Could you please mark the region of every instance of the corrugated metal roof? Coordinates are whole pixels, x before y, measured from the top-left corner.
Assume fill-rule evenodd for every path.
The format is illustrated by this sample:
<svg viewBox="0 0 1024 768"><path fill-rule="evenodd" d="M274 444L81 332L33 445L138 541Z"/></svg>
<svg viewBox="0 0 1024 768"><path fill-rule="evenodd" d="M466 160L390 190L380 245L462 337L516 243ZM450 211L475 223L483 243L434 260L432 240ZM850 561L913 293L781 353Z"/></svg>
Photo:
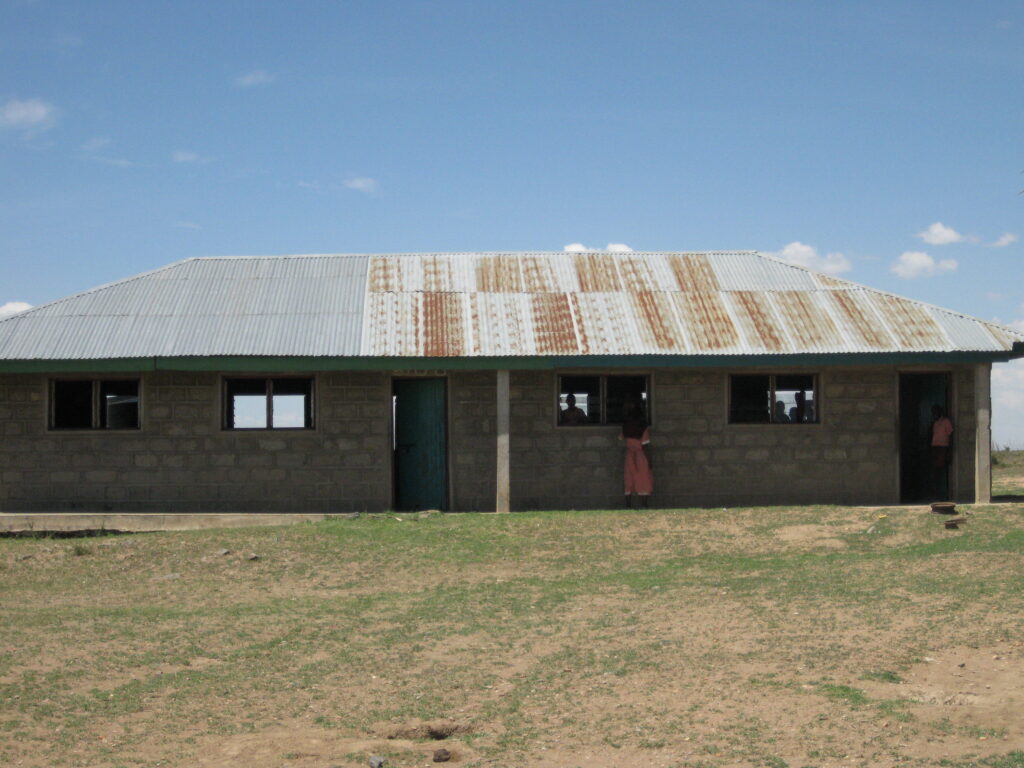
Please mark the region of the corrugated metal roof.
<svg viewBox="0 0 1024 768"><path fill-rule="evenodd" d="M0 321L0 359L101 359L143 357L219 356L351 356L360 355L368 256L269 257L192 259L47 304Z"/></svg>
<svg viewBox="0 0 1024 768"><path fill-rule="evenodd" d="M286 256L192 259L48 304L0 321L0 360L59 360L189 356L426 357L633 355L757 355L901 352L1008 352L1024 335L976 319L821 274L768 257L748 252L664 253L504 253Z"/></svg>

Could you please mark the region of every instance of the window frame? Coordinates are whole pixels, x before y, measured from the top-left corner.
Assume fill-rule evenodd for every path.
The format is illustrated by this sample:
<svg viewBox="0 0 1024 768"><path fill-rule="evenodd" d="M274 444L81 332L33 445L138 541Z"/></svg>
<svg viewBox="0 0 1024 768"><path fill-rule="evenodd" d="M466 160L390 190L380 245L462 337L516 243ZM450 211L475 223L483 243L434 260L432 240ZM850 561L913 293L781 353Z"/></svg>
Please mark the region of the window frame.
<svg viewBox="0 0 1024 768"><path fill-rule="evenodd" d="M757 428L774 427L810 427L821 426L824 422L821 404L821 389L822 375L818 370L813 372L788 370L758 371L736 371L727 373L725 392L726 398L726 426L731 427L753 427ZM813 402L814 406L815 421L794 422L780 422L774 421L774 407L768 407L769 421L732 421L733 405L733 378L737 376L767 376L769 380L770 403L774 404L776 400L776 378L788 376L810 376L812 380L814 396Z"/></svg>
<svg viewBox="0 0 1024 768"><path fill-rule="evenodd" d="M141 377L123 376L100 377L90 376L67 376L48 379L47 432L72 433L134 433L142 430L144 401L142 381ZM57 400L56 395L57 385L64 382L81 382L90 384L90 426L58 427L56 421ZM130 382L136 385L137 410L135 427L113 427L103 426L104 418L102 404L102 393L104 384Z"/></svg>
<svg viewBox="0 0 1024 768"><path fill-rule="evenodd" d="M621 428L621 422L607 422L607 379L611 377L642 377L646 379L647 409L646 417L649 425L653 424L653 399L654 377L651 371L631 371L612 373L587 370L579 371L558 371L554 377L555 401L556 407L553 414L555 427L573 430L601 428ZM599 421L580 425L565 425L560 423L562 384L563 377L594 377L598 378Z"/></svg>
<svg viewBox="0 0 1024 768"><path fill-rule="evenodd" d="M223 376L221 386L221 414L220 423L222 431L237 433L293 432L316 431L316 377L311 375L307 376L293 375L255 375ZM230 423L232 414L230 384L235 381L263 381L266 413L266 427L238 427ZM296 426L278 427L273 425L273 382L276 380L300 381L309 383L309 390L304 411L304 426Z"/></svg>

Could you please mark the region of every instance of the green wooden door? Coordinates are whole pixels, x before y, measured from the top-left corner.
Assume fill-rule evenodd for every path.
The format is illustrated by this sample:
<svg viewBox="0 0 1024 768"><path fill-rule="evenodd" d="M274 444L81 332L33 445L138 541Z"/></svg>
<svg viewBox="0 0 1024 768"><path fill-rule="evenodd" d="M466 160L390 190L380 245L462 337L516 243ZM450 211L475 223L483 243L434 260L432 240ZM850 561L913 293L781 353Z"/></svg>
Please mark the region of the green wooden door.
<svg viewBox="0 0 1024 768"><path fill-rule="evenodd" d="M447 509L447 486L445 380L440 378L398 379L393 381L394 405L394 441L395 507L401 510Z"/></svg>

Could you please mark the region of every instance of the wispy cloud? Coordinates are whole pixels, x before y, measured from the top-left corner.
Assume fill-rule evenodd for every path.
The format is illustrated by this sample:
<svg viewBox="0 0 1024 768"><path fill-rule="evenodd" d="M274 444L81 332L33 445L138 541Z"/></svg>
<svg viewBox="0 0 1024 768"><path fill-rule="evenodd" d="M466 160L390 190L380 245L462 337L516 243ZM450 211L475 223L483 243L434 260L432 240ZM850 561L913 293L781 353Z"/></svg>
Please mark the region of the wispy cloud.
<svg viewBox="0 0 1024 768"><path fill-rule="evenodd" d="M187 164L204 163L209 162L210 158L204 156L194 151L188 150L178 150L173 152L171 158L174 163Z"/></svg>
<svg viewBox="0 0 1024 768"><path fill-rule="evenodd" d="M19 130L29 134L34 134L52 127L56 120L58 111L54 105L38 98L24 100L10 99L0 107L0 128L12 130Z"/></svg>
<svg viewBox="0 0 1024 768"><path fill-rule="evenodd" d="M90 161L121 168L128 168L139 167L143 164L122 157L113 155L103 152L112 148L113 143L108 136L96 136L85 141L79 148L83 156Z"/></svg>
<svg viewBox="0 0 1024 768"><path fill-rule="evenodd" d="M30 309L33 305L24 302L13 301L15 302L8 302L0 305L0 317L3 317Z"/></svg>
<svg viewBox="0 0 1024 768"><path fill-rule="evenodd" d="M84 142L80 147L81 151L87 153L93 153L110 146L111 144L111 138L104 136L96 136Z"/></svg>
<svg viewBox="0 0 1024 768"><path fill-rule="evenodd" d="M173 226L177 228L191 230L201 230L202 228L200 225L194 222L186 220L181 220L175 222Z"/></svg>
<svg viewBox="0 0 1024 768"><path fill-rule="evenodd" d="M995 241L990 244L990 247L1000 248L1008 246L1020 239L1016 234L1010 233L1005 233Z"/></svg>
<svg viewBox="0 0 1024 768"><path fill-rule="evenodd" d="M276 76L264 70L254 70L235 77L232 82L236 87L247 88L270 84L276 80Z"/></svg>
<svg viewBox="0 0 1024 768"><path fill-rule="evenodd" d="M890 266L890 271L905 279L911 279L934 276L946 272L956 271L958 264L955 259L944 259L937 261L927 253L916 251L906 251Z"/></svg>
<svg viewBox="0 0 1024 768"><path fill-rule="evenodd" d="M916 236L925 242L932 245L943 245L961 242L967 238L952 228L944 225L940 222L935 222L926 229L916 234Z"/></svg>
<svg viewBox="0 0 1024 768"><path fill-rule="evenodd" d="M380 185L377 180L369 177L354 177L345 180L344 184L347 188L367 194L372 195L380 192Z"/></svg>
<svg viewBox="0 0 1024 768"><path fill-rule="evenodd" d="M852 264L846 256L839 252L830 252L823 256L819 254L816 248L798 241L794 241L786 245L779 252L768 252L767 255L775 257L795 265L832 275L840 274L852 270Z"/></svg>
<svg viewBox="0 0 1024 768"><path fill-rule="evenodd" d="M578 242L568 244L563 247L563 251L573 253L602 252L628 253L633 251L634 249L627 245L622 243L608 243L605 248L592 248Z"/></svg>

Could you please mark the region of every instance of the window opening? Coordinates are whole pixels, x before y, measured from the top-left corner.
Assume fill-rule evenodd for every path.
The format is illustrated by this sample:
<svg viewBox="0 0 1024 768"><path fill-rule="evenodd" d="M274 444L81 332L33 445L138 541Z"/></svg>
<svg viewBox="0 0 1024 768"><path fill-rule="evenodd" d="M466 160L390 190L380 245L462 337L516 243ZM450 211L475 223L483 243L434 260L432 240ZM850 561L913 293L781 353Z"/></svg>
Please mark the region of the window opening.
<svg viewBox="0 0 1024 768"><path fill-rule="evenodd" d="M816 388L816 376L812 374L760 374L756 375L731 375L730 383L729 423L762 423L785 424L818 423Z"/></svg>
<svg viewBox="0 0 1024 768"><path fill-rule="evenodd" d="M239 430L278 429L312 429L312 379L280 379L248 378L243 379L227 379L225 383L226 398L225 415L225 428Z"/></svg>
<svg viewBox="0 0 1024 768"><path fill-rule="evenodd" d="M649 396L649 377L645 375L575 375L559 377L558 412L558 426L577 426L611 424L622 424L632 407L639 407L648 421L650 417Z"/></svg>
<svg viewBox="0 0 1024 768"><path fill-rule="evenodd" d="M138 429L140 424L139 413L139 380L54 380L51 389L51 429L57 430L112 429Z"/></svg>

